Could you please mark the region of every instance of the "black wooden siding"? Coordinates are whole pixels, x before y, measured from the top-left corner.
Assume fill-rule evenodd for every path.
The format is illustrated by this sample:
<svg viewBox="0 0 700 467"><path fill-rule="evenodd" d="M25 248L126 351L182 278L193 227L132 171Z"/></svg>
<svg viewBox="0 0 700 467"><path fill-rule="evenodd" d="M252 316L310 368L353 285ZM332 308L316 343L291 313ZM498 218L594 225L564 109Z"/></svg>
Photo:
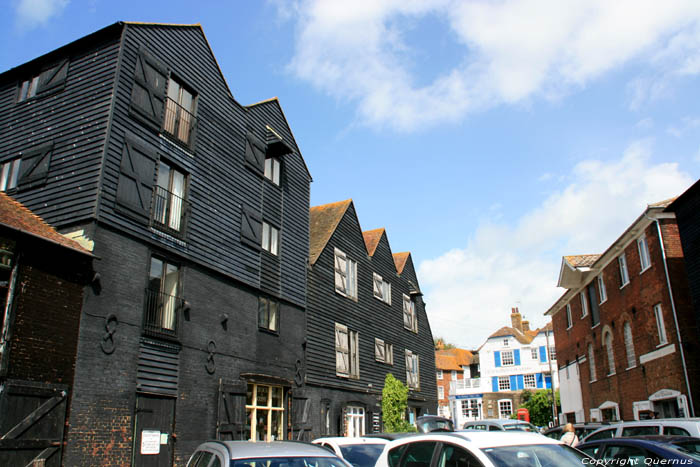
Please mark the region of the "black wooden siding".
<svg viewBox="0 0 700 467"><path fill-rule="evenodd" d="M354 208L351 204L325 248L311 269L308 282L307 331L307 383L312 385L341 388L363 392L381 393L387 373L391 373L402 382L406 383L405 349L419 354L420 391L411 391L409 398L437 401L435 373L433 339L422 300L416 299L416 314L418 318L418 334L404 328L403 320L402 295L410 293L407 277L417 284L412 264L408 262L403 274L398 275L387 238L383 236L373 256L369 258ZM335 336L334 331L336 322L347 326L349 330L359 332L360 379L336 377ZM358 286L358 301L336 294L334 284L334 246L344 252L348 258L357 262ZM392 302L391 307L373 296L373 275L374 271L391 284ZM375 361L375 338L383 339L387 343L393 344L393 366Z"/></svg>
<svg viewBox="0 0 700 467"><path fill-rule="evenodd" d="M305 265L308 241L308 223L309 175L277 104L263 104L248 108L240 106L231 96L199 27L180 27L127 25L110 138L104 170L100 220L256 288L300 306L305 306ZM184 246L172 246L158 240L144 219L133 219L115 207L122 149L127 139L135 140L151 150L156 157L166 159L188 173L188 200L191 204ZM196 115L198 122L195 144L192 149L185 149L153 131L130 113L131 92L139 49L144 47L180 81L196 93ZM268 181L244 164L244 144L246 131L252 131L261 141L265 139L265 125L271 125L295 151L283 157L285 165L284 188L268 187ZM276 259L240 242L241 217L243 208L252 210L281 229L281 257Z"/></svg>

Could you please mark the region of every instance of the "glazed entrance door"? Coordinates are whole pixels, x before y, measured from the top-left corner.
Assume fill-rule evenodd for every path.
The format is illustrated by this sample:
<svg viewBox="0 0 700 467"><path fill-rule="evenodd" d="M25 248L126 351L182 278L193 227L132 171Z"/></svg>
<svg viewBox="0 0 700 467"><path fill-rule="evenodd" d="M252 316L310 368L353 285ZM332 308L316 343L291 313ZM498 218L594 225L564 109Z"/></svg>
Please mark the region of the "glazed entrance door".
<svg viewBox="0 0 700 467"><path fill-rule="evenodd" d="M174 427L175 409L175 398L154 396L138 394L136 401L133 458L133 466L138 467L172 467L173 453L173 443L172 436Z"/></svg>

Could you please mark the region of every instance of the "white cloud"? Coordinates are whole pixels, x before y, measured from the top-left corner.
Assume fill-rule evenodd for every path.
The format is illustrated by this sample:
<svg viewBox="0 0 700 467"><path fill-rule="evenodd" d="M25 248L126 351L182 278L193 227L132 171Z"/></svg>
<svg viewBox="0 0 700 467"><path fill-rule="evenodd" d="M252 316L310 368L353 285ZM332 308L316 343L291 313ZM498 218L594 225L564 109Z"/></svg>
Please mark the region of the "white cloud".
<svg viewBox="0 0 700 467"><path fill-rule="evenodd" d="M334 97L357 104L359 120L367 125L386 126L407 132L421 126L460 119L467 113L505 103L517 103L536 97L557 98L634 59L644 69L663 68L677 74L700 74L700 3L695 0L616 0L509 0L494 2L483 0L355 0L352 4L319 0L302 0L292 9L298 22L295 52L289 67L295 75ZM432 55L436 50L411 50L409 38L414 24L429 17L440 19L463 54L456 53L449 69L422 86L412 59ZM640 78L630 89L634 106L665 91L666 72Z"/></svg>
<svg viewBox="0 0 700 467"><path fill-rule="evenodd" d="M19 0L16 9L16 23L19 28L23 30L27 30L46 25L51 18L60 14L68 4L70 0Z"/></svg>
<svg viewBox="0 0 700 467"><path fill-rule="evenodd" d="M631 144L619 159L609 162L591 160L583 161L573 168L567 187L550 195L542 204L509 223L495 223L485 219L464 248L451 250L437 258L422 262L419 267L419 276L424 293L433 335L464 347L475 348L481 345L489 335L501 327L510 325L510 307L517 306L536 328L547 323L543 314L565 290L556 287L562 255L602 253L643 211L648 204L678 195L693 182L688 174L681 172L675 163L654 164L650 162L651 142L644 140Z"/></svg>

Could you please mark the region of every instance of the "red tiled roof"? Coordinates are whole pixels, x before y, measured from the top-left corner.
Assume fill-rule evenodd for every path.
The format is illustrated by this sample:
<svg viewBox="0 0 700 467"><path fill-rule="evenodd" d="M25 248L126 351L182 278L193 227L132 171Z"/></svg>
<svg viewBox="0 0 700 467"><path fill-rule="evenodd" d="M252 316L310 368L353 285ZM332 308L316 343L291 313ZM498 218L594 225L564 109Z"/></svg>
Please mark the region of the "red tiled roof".
<svg viewBox="0 0 700 467"><path fill-rule="evenodd" d="M310 208L310 240L309 261L312 266L321 254L348 208L352 203L352 199L318 206Z"/></svg>
<svg viewBox="0 0 700 467"><path fill-rule="evenodd" d="M375 252L377 246L385 230L384 228L381 228L363 232L363 235L368 254L369 256L373 256Z"/></svg>
<svg viewBox="0 0 700 467"><path fill-rule="evenodd" d="M8 228L46 240L77 251L82 253L91 255L91 252L83 248L79 243L64 236L59 233L42 219L16 200L0 191L0 223Z"/></svg>
<svg viewBox="0 0 700 467"><path fill-rule="evenodd" d="M474 355L470 350L455 348L450 349L435 350L436 366L437 369L450 370L461 370L463 366L467 366L471 364L474 357Z"/></svg>
<svg viewBox="0 0 700 467"><path fill-rule="evenodd" d="M589 254L585 255L576 255L564 256L564 258L568 264L575 268L582 267L590 267L600 258L601 254Z"/></svg>
<svg viewBox="0 0 700 467"><path fill-rule="evenodd" d="M400 274L402 273L407 261L410 256L410 252L402 252L400 253L395 253L394 252L393 257L396 267L397 273Z"/></svg>

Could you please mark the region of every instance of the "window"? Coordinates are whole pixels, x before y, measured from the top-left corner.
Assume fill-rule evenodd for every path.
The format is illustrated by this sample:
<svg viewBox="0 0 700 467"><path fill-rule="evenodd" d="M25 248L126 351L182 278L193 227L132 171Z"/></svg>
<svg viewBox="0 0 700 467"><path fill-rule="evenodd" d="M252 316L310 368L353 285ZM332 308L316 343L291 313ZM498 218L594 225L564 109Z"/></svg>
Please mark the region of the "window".
<svg viewBox="0 0 700 467"><path fill-rule="evenodd" d="M146 333L176 337L178 320L177 314L183 301L179 298L179 284L180 268L176 265L156 257L151 257L148 284L146 295L146 308L144 316L144 329Z"/></svg>
<svg viewBox="0 0 700 467"><path fill-rule="evenodd" d="M613 345L612 340L613 340L611 331L607 331L604 335L603 340L604 338L604 344L606 351L608 362L608 376L615 374L615 366Z"/></svg>
<svg viewBox="0 0 700 467"><path fill-rule="evenodd" d="M393 365L393 345L385 342L381 339L375 338L375 360L386 364Z"/></svg>
<svg viewBox="0 0 700 467"><path fill-rule="evenodd" d="M654 313L656 321L659 340L659 345L663 345L668 343L665 327L662 309L660 304L654 305Z"/></svg>
<svg viewBox="0 0 700 467"><path fill-rule="evenodd" d="M419 368L419 356L410 351L411 350L405 349L406 369L406 377L407 385L409 389L420 389Z"/></svg>
<svg viewBox="0 0 700 467"><path fill-rule="evenodd" d="M443 370L439 369L436 371L437 379L439 380L443 380Z"/></svg>
<svg viewBox="0 0 700 467"><path fill-rule="evenodd" d="M581 309L582 307L581 318L582 318L588 315L588 301L586 295L585 290L580 293Z"/></svg>
<svg viewBox="0 0 700 467"><path fill-rule="evenodd" d="M152 219L154 224L158 227L175 233L179 233L184 225L184 219L186 211L185 200L185 187L186 179L185 174L175 169L165 162L161 160L158 165L157 184L153 193L154 198L152 212Z"/></svg>
<svg viewBox="0 0 700 467"><path fill-rule="evenodd" d="M262 249L274 255L277 256L279 252L279 230L271 225L264 221L263 220L262 227Z"/></svg>
<svg viewBox="0 0 700 467"><path fill-rule="evenodd" d="M531 350L531 358L534 360L539 360L538 348L537 347L533 347L529 350Z"/></svg>
<svg viewBox="0 0 700 467"><path fill-rule="evenodd" d="M590 342L588 345L588 357L590 377L590 382L596 381L596 375L595 358L593 345Z"/></svg>
<svg viewBox="0 0 700 467"><path fill-rule="evenodd" d="M588 296L588 302L590 306L591 322L591 326L594 327L598 325L600 321L599 302L596 296L596 289L595 284L591 283L587 286Z"/></svg>
<svg viewBox="0 0 700 467"><path fill-rule="evenodd" d="M451 380L455 381L456 379L457 381L457 371L455 370L451 370Z"/></svg>
<svg viewBox="0 0 700 467"><path fill-rule="evenodd" d="M283 423L284 407L283 387L279 386L272 386L249 383L247 386L246 403L247 429L247 439L253 441L266 441L283 440L284 425Z"/></svg>
<svg viewBox="0 0 700 467"><path fill-rule="evenodd" d="M445 397L444 391L444 387L442 386L438 386L438 399L444 399Z"/></svg>
<svg viewBox="0 0 700 467"><path fill-rule="evenodd" d="M280 185L280 169L281 165L279 159L272 157L268 157L265 159L264 172L264 176L278 186Z"/></svg>
<svg viewBox="0 0 700 467"><path fill-rule="evenodd" d="M600 304L604 303L607 299L607 295L604 281L603 274L600 274L597 278L600 300Z"/></svg>
<svg viewBox="0 0 700 467"><path fill-rule="evenodd" d="M36 75L22 82L19 93L18 98L18 102L25 101L23 100L29 99L35 96L37 91L40 76Z"/></svg>
<svg viewBox="0 0 700 467"><path fill-rule="evenodd" d="M47 94L51 91L55 91L61 89L65 83L69 66L69 60L63 59L62 61L43 71L39 74L31 76L22 82L19 88L17 100L19 102L30 99L38 95Z"/></svg>
<svg viewBox="0 0 700 467"><path fill-rule="evenodd" d="M512 401L510 400L500 400L499 402L498 400L499 408L499 414L500 418L505 419L509 418L512 414Z"/></svg>
<svg viewBox="0 0 700 467"><path fill-rule="evenodd" d="M349 260L343 252L337 248L334 250L335 262L335 290L340 294L349 298L357 299L357 265L355 261Z"/></svg>
<svg viewBox="0 0 700 467"><path fill-rule="evenodd" d="M418 326L416 314L415 309L415 302L408 296L404 294L403 297L403 305L404 327L416 333L418 332Z"/></svg>
<svg viewBox="0 0 700 467"><path fill-rule="evenodd" d="M514 360L514 354L512 350L507 350L509 351L502 351L501 354L501 364L504 366L510 366L514 365L515 361Z"/></svg>
<svg viewBox="0 0 700 467"><path fill-rule="evenodd" d="M627 369L632 368L636 366L636 358L634 349L634 345L632 331L630 322L625 322L623 327L623 331L625 347L627 358Z"/></svg>
<svg viewBox="0 0 700 467"><path fill-rule="evenodd" d="M275 332L278 332L279 314L279 303L275 300L263 297L259 297L258 310L258 325L260 328Z"/></svg>
<svg viewBox="0 0 700 467"><path fill-rule="evenodd" d="M555 346L550 346L549 349L549 357L551 361L557 360L556 359L556 351Z"/></svg>
<svg viewBox="0 0 700 467"><path fill-rule="evenodd" d="M524 388L528 389L535 388L536 388L536 378L534 374L525 374L524 377Z"/></svg>
<svg viewBox="0 0 700 467"><path fill-rule="evenodd" d="M647 269L651 266L649 253L647 241L644 235L637 240L638 252L639 252L641 272L645 271Z"/></svg>
<svg viewBox="0 0 700 467"><path fill-rule="evenodd" d="M348 330L347 326L336 323L335 328L336 364L336 374L339 376L354 378L359 378L359 336L357 332Z"/></svg>
<svg viewBox="0 0 700 467"><path fill-rule="evenodd" d="M624 253L618 257L618 261L620 276L620 284L621 282L620 289L629 283L629 277L626 259L626 257Z"/></svg>
<svg viewBox="0 0 700 467"><path fill-rule="evenodd" d="M511 379L507 376L499 376L498 379L498 390L501 391L507 391L511 389L510 380Z"/></svg>
<svg viewBox="0 0 700 467"><path fill-rule="evenodd" d="M381 276L373 272L373 293L375 297L387 304L391 306L391 284L383 280Z"/></svg>
<svg viewBox="0 0 700 467"><path fill-rule="evenodd" d="M347 429L346 437L359 437L365 435L365 411L363 407L347 406L346 409L346 416L345 425Z"/></svg>
<svg viewBox="0 0 700 467"><path fill-rule="evenodd" d="M572 321L571 308L570 304L567 303L566 307L566 311L567 329L568 329L572 327Z"/></svg>
<svg viewBox="0 0 700 467"><path fill-rule="evenodd" d="M508 340L507 338L503 340L503 345L504 347L508 347L509 345L509 338Z"/></svg>
<svg viewBox="0 0 700 467"><path fill-rule="evenodd" d="M5 191L13 189L17 187L17 183L20 164L21 158L17 158L3 163L0 167L0 191Z"/></svg>
<svg viewBox="0 0 700 467"><path fill-rule="evenodd" d="M193 93L188 90L181 84L170 77L168 84L165 114L163 125L163 129L187 145L191 142L191 136L195 120L193 115L194 111L195 99Z"/></svg>

